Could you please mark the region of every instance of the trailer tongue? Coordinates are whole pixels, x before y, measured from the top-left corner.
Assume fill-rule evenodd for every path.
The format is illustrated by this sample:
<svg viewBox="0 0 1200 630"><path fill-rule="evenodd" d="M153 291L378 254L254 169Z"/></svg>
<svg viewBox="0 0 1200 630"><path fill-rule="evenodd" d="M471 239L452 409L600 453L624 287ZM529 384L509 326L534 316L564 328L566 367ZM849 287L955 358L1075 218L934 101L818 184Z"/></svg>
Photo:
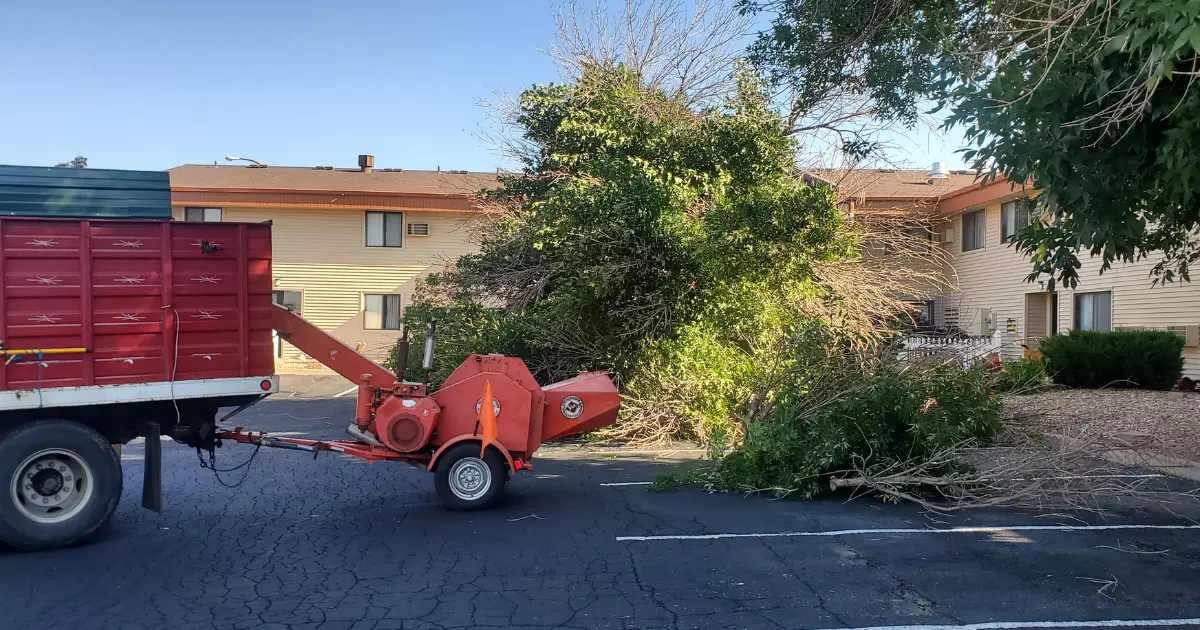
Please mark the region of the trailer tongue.
<svg viewBox="0 0 1200 630"><path fill-rule="evenodd" d="M266 447L313 452L332 451L372 461L399 461L421 466L435 473L435 486L442 503L454 509L478 509L491 505L501 496L509 473L531 468L531 457L543 442L603 427L614 422L619 408L619 394L606 373L591 372L541 388L521 359L496 355L470 355L435 392L429 392L427 383L407 382L285 308L275 304L272 311L273 326L284 339L358 385L356 416L346 432L356 439L323 441L271 436L239 429L216 431L215 439ZM432 369L434 337L432 328L425 347L425 370ZM401 342L401 365L407 365L407 339Z"/></svg>

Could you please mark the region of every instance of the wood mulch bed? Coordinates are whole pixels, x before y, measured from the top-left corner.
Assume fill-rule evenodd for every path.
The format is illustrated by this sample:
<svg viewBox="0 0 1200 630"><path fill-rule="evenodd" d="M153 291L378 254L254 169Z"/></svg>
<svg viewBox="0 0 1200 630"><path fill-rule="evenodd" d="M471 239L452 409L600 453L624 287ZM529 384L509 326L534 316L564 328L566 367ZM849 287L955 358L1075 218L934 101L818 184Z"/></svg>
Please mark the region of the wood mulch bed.
<svg viewBox="0 0 1200 630"><path fill-rule="evenodd" d="M1038 425L1053 433L1076 436L1085 435L1131 443L1169 456L1200 462L1200 393L1167 392L1128 389L1072 390L1064 389L1029 395L1008 395L1004 397L1005 415L1011 417L1033 418Z"/></svg>

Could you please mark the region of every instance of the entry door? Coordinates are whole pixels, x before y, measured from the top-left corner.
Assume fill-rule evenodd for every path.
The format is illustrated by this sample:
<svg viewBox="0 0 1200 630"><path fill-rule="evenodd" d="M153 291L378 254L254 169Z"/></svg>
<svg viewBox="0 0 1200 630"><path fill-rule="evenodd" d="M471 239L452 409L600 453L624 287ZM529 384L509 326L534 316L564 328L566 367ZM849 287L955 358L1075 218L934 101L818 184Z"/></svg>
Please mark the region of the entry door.
<svg viewBox="0 0 1200 630"><path fill-rule="evenodd" d="M1054 293L1046 292L1036 292L1025 294L1025 318L1024 341L1029 348L1036 348L1038 340L1052 334L1057 324L1057 297Z"/></svg>

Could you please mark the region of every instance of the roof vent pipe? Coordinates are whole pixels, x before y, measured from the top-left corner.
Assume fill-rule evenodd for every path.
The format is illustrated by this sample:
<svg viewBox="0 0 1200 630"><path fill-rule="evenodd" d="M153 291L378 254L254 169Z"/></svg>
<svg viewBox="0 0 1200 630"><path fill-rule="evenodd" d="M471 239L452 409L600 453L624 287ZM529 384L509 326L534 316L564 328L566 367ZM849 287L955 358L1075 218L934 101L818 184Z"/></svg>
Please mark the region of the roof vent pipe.
<svg viewBox="0 0 1200 630"><path fill-rule="evenodd" d="M928 183L932 184L938 180L943 180L948 178L950 172L947 165L944 161L938 161L933 163L929 171L929 178Z"/></svg>
<svg viewBox="0 0 1200 630"><path fill-rule="evenodd" d="M370 155L358 155L358 165L361 172L366 173L371 173L374 166L374 156Z"/></svg>

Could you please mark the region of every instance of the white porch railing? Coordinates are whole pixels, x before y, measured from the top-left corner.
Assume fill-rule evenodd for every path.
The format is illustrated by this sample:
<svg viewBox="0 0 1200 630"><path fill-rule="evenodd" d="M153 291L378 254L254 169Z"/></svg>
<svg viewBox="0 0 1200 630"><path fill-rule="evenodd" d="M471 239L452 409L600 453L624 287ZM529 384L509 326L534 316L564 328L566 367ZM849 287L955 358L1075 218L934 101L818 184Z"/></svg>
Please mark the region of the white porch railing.
<svg viewBox="0 0 1200 630"><path fill-rule="evenodd" d="M931 333L914 333L904 338L897 356L900 361L917 361L927 359L939 360L945 362L960 361L965 369L980 360L986 360L992 355L1000 352L1002 345L1002 334L999 329L990 336L974 336L963 334Z"/></svg>

